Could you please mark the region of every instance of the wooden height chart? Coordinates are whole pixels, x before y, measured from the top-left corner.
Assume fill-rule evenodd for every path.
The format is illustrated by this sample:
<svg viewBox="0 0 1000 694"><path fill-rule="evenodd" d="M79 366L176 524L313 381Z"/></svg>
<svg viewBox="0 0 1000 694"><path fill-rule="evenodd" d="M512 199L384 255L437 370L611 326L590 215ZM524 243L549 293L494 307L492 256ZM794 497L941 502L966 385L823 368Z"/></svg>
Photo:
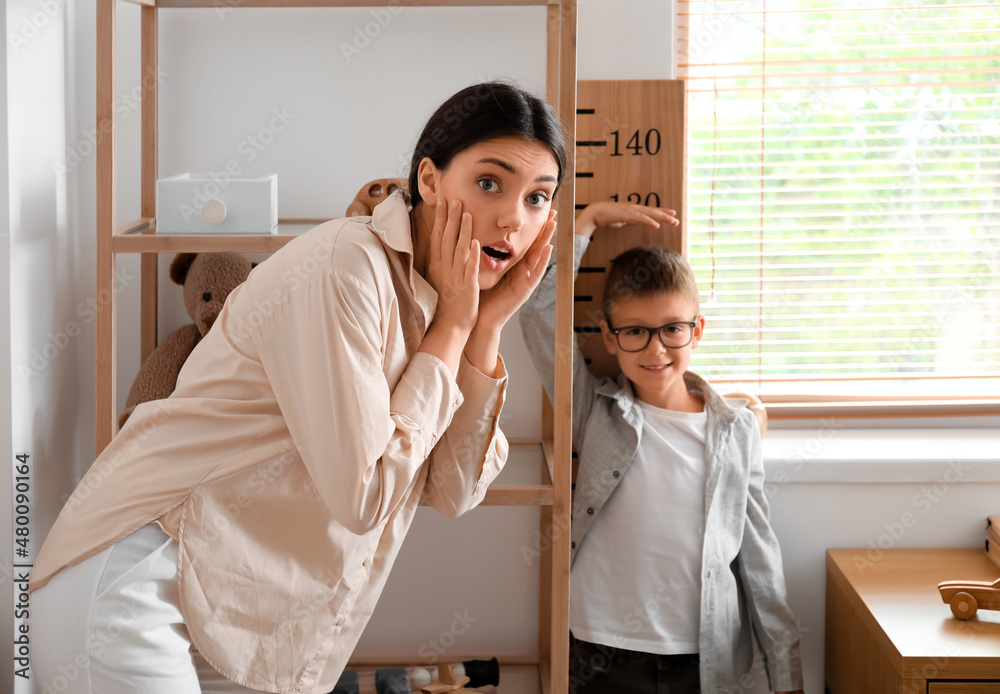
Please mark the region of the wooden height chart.
<svg viewBox="0 0 1000 694"><path fill-rule="evenodd" d="M680 226L655 229L641 225L630 225L617 229L598 229L582 261L575 289L574 324L585 357L592 372L599 376L618 374L617 362L603 348L600 335L601 303L607 270L611 260L626 249L639 245L662 245L687 255L686 194L686 108L684 80L618 80L614 81L579 81L577 94L576 209L581 210L592 202L615 200L669 208L677 210Z"/></svg>

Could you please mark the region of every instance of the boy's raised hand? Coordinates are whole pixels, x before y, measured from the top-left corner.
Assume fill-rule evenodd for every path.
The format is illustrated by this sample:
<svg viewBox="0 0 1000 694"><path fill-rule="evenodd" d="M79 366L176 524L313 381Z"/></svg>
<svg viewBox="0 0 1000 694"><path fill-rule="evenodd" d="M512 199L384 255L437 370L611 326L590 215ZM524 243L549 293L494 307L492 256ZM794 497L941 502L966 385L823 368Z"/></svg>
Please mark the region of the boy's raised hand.
<svg viewBox="0 0 1000 694"><path fill-rule="evenodd" d="M678 225L680 221L675 218L676 211L668 208L651 207L629 203L606 201L589 204L577 217L576 221L575 234L590 238L597 226L620 227L630 223L640 223L656 228L663 224L674 226Z"/></svg>

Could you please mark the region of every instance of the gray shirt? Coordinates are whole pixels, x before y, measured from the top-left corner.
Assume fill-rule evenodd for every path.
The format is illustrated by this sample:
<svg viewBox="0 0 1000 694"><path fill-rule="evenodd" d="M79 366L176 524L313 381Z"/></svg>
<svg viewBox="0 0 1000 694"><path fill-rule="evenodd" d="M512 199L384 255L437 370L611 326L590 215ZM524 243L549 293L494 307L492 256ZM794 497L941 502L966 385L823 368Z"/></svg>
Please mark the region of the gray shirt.
<svg viewBox="0 0 1000 694"><path fill-rule="evenodd" d="M706 446L705 533L702 563L701 620L699 642L702 692L744 692L753 659L752 632L755 636L772 691L789 691L803 688L798 643L801 629L787 605L780 549L769 522L759 426L744 400L727 400L696 374L687 371L684 378L688 391L705 402L707 417ZM571 531L572 559L612 493L627 472L638 447L644 418L629 381L623 374L615 381L593 377L574 342L573 366L572 439L580 460L576 484ZM550 397L554 400L555 253L536 291L520 309L521 329L537 370ZM574 235L574 274L590 240Z"/></svg>

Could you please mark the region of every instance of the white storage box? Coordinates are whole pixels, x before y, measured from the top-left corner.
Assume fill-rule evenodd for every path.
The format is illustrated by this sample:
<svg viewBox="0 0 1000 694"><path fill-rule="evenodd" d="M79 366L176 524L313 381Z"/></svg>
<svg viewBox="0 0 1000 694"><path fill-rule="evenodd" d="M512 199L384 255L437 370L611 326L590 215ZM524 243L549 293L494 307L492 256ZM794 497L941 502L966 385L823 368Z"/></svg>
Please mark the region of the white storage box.
<svg viewBox="0 0 1000 694"><path fill-rule="evenodd" d="M277 174L257 175L232 175L226 172L211 174L181 174L157 180L156 215L156 233L180 234L277 234L278 213L277 208Z"/></svg>

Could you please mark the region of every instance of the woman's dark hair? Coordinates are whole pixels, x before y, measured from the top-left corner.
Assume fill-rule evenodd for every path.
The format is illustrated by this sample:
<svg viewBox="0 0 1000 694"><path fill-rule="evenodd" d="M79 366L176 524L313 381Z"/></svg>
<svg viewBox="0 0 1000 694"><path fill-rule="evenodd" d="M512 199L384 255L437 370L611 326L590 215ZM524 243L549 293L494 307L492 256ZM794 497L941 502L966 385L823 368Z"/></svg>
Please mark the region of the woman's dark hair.
<svg viewBox="0 0 1000 694"><path fill-rule="evenodd" d="M456 93L441 105L429 119L417 141L411 161L409 177L409 189L413 208L421 202L417 179L419 164L427 156L438 169L445 170L457 154L480 141L503 137L515 137L531 142L539 142L550 149L558 165L558 182L562 181L567 159L565 131L556 115L546 102L515 85L502 82L489 82L470 86Z"/></svg>

